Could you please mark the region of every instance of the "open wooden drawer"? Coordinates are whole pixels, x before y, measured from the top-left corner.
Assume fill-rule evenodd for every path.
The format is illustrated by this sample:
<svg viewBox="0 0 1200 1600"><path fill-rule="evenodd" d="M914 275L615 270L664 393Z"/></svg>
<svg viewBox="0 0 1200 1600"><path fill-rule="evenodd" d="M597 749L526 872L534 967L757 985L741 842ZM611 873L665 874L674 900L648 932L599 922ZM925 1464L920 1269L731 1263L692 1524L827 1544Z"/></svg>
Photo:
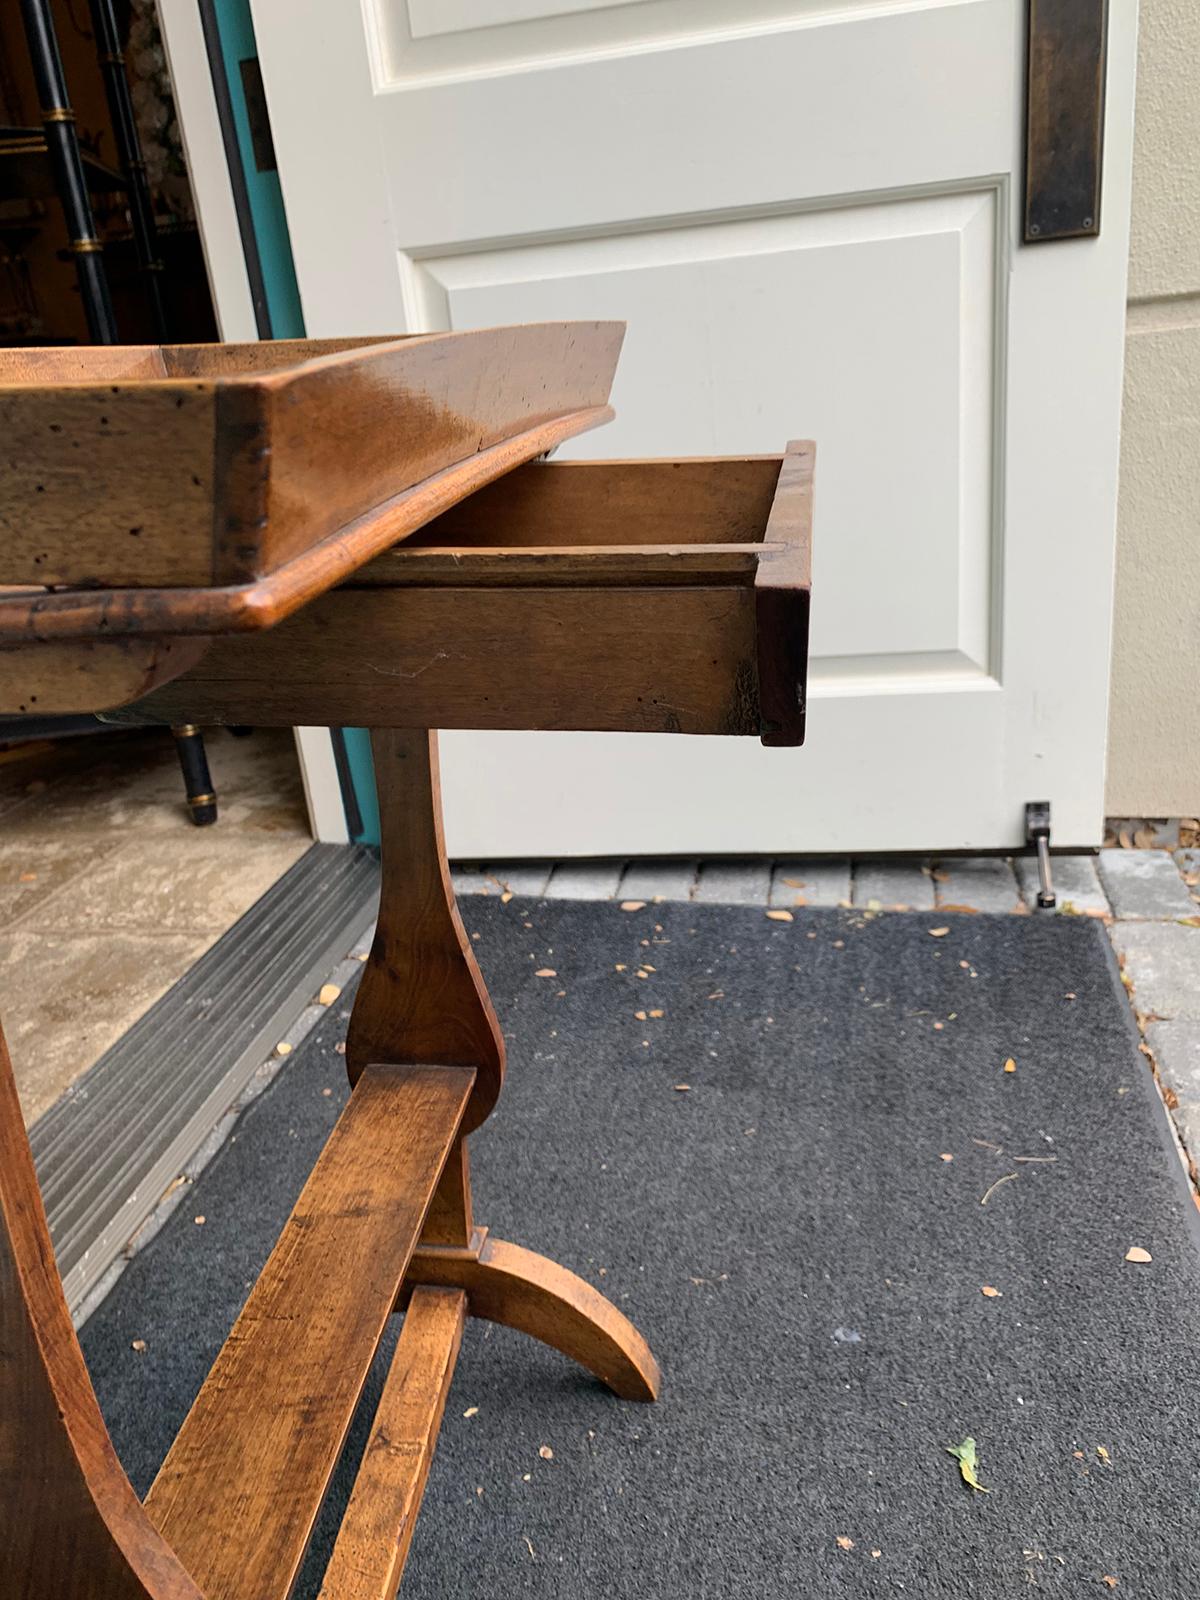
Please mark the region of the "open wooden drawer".
<svg viewBox="0 0 1200 1600"><path fill-rule="evenodd" d="M542 462L526 465L482 489L271 630L213 641L197 665L118 715L119 720L351 724L450 728L615 730L760 736L767 745L795 745L803 740L810 581L813 446L801 442L783 456L662 461Z"/></svg>

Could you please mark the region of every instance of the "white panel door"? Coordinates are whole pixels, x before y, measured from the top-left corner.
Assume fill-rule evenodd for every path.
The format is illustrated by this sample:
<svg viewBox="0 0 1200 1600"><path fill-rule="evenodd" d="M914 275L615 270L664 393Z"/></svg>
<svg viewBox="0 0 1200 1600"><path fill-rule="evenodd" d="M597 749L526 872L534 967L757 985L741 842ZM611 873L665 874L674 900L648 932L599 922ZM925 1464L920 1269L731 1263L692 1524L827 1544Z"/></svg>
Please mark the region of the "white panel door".
<svg viewBox="0 0 1200 1600"><path fill-rule="evenodd" d="M591 456L774 451L796 436L818 441L812 688L806 748L779 752L742 740L639 735L458 733L443 738L449 843L457 855L944 849L1019 845L1026 800L1050 798L1057 842L1100 842L1134 70L1134 5L1112 7L1102 232L1098 239L1019 247L1025 0L861 4L768 0L363 0L362 8L313 0L254 0L254 14L309 333L429 330L566 317L619 317L629 322L611 426L574 444L572 453Z"/></svg>

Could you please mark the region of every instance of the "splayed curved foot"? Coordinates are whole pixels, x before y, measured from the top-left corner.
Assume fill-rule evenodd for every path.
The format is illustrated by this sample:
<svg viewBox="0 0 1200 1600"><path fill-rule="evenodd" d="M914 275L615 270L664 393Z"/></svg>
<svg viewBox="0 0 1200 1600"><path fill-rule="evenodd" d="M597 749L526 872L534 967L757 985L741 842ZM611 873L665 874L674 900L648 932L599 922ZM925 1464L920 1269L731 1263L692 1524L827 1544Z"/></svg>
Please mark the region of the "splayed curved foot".
<svg viewBox="0 0 1200 1600"><path fill-rule="evenodd" d="M406 1289L423 1284L462 1288L467 1294L470 1314L518 1329L538 1339L578 1362L611 1388L620 1398L647 1402L656 1399L660 1380L659 1367L639 1331L611 1302L574 1273L536 1253L490 1236L480 1227L467 1247L418 1246L406 1280Z"/></svg>

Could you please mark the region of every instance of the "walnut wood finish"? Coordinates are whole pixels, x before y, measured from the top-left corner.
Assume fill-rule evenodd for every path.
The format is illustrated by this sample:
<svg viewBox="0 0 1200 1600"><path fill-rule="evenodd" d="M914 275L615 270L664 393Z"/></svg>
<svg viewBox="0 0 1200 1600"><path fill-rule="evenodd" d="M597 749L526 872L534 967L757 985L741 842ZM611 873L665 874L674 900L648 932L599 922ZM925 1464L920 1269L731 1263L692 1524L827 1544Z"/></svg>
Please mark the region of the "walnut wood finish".
<svg viewBox="0 0 1200 1600"><path fill-rule="evenodd" d="M433 519L415 539L393 547L265 635L217 639L193 668L148 694L114 720L297 723L644 731L763 736L770 744L796 744L803 738L812 504L812 446L799 444L784 457L708 458L684 462L535 463L517 469ZM114 595L58 594L47 612L40 596L0 597L0 637L21 622L38 635L76 624L75 609L108 637L144 623L144 608L162 592L130 589ZM448 481L484 471L483 456L400 497L424 519L463 491ZM212 607L228 590L175 591L186 628L216 628L222 621ZM343 530L304 559L323 562L322 588L352 530ZM611 544L634 531L638 496L645 500L647 528L663 544ZM309 592L279 590L258 621L279 620ZM8 655L26 680L37 670L37 650ZM303 564L295 563L263 584L290 585ZM513 541L502 545L456 542L487 537ZM363 642L359 652L345 650L349 637Z"/></svg>
<svg viewBox="0 0 1200 1600"><path fill-rule="evenodd" d="M422 1287L413 1291L352 1493L322 1584L319 1600L394 1600L405 1565L460 1346L467 1298L461 1291Z"/></svg>
<svg viewBox="0 0 1200 1600"><path fill-rule="evenodd" d="M210 343L164 346L89 345L58 347L4 348L0 374L4 383L52 385L75 381L110 384L119 380L237 375L294 366L303 361L362 347L404 341L409 335L311 339L274 340L251 343Z"/></svg>
<svg viewBox="0 0 1200 1600"><path fill-rule="evenodd" d="M611 419L611 408L601 407L571 412L516 434L407 488L302 550L294 559L257 581L240 585L166 588L145 587L48 589L26 585L0 592L0 648L81 638L159 635L211 635L269 629L317 595L352 574L355 568L411 533L464 496L575 435ZM36 556L29 571L40 579Z"/></svg>
<svg viewBox="0 0 1200 1600"><path fill-rule="evenodd" d="M433 1246L422 1242L411 1261L401 1304L418 1284L464 1289L471 1315L514 1327L557 1349L593 1373L622 1399L646 1402L656 1399L660 1383L659 1367L639 1331L610 1301L572 1272L525 1248L490 1237L486 1228L476 1228L467 1247Z"/></svg>
<svg viewBox="0 0 1200 1600"><path fill-rule="evenodd" d="M0 382L7 385L29 384L52 385L75 381L108 384L125 380L144 381L168 376L162 346L87 345L59 347L12 347L3 349L0 368Z"/></svg>
<svg viewBox="0 0 1200 1600"><path fill-rule="evenodd" d="M255 721L290 725L302 720L394 726L611 730L762 736L780 746L803 739L812 504L812 446L798 444L784 456L668 462L536 463L519 469L428 525L417 538L387 552L267 635L216 641L197 667L118 716L118 720L171 721L186 713L211 722ZM630 537L635 494L646 497L649 530L668 544L613 545L604 539ZM494 536L510 542L501 546L457 541ZM348 636L363 641L357 654L343 649Z"/></svg>
<svg viewBox="0 0 1200 1600"><path fill-rule="evenodd" d="M679 541L688 544L742 544L760 541L772 509L781 462L778 454L757 456L537 462L452 507L414 539L414 546L479 547L571 546L655 546Z"/></svg>
<svg viewBox="0 0 1200 1600"><path fill-rule="evenodd" d="M289 726L307 722L392 727L575 729L757 735L756 599L749 584L713 586L545 588L516 586L340 589L322 597L286 623L262 635L215 641L197 667L111 718L123 722L200 722Z"/></svg>
<svg viewBox="0 0 1200 1600"><path fill-rule="evenodd" d="M185 638L149 638L58 642L25 649L0 650L0 716L67 714L103 709L136 700L198 663L206 648L206 640Z"/></svg>
<svg viewBox="0 0 1200 1600"><path fill-rule="evenodd" d="M0 1032L0 1594L13 1600L202 1600L199 1591L144 1512L113 1451L88 1375L63 1295L5 1042Z"/></svg>
<svg viewBox="0 0 1200 1600"><path fill-rule="evenodd" d="M363 568L346 587L402 588L609 587L751 585L766 546L745 544L681 544L579 547L566 544L539 548L505 547L437 547L390 550Z"/></svg>
<svg viewBox="0 0 1200 1600"><path fill-rule="evenodd" d="M421 1236L421 1244L467 1246L474 1234L474 1224L468 1148L465 1137L459 1139L450 1154L431 1204Z"/></svg>
<svg viewBox="0 0 1200 1600"><path fill-rule="evenodd" d="M370 1063L432 1063L473 1068L477 1077L463 1124L464 1134L480 1124L494 1105L503 1080L504 1048L501 1033L457 908L444 849L436 732L374 729L371 736L380 818L382 861L381 907L374 939L354 1004L347 1039L347 1067L353 1084Z"/></svg>
<svg viewBox="0 0 1200 1600"><path fill-rule="evenodd" d="M475 1090L462 1122L463 1135L482 1122L494 1105L503 1080L504 1050L501 1033L455 902L443 841L435 733L373 730L372 743L381 825L383 880L378 927L351 1016L346 1058L352 1083L367 1063L437 1060L476 1068ZM653 1399L658 1372L643 1339L615 1307L574 1275L518 1247L487 1240L486 1231L474 1228L466 1142L460 1137L449 1156L428 1215L408 1287L424 1282L467 1290L471 1313L519 1327L577 1358L626 1398Z"/></svg>
<svg viewBox="0 0 1200 1600"><path fill-rule="evenodd" d="M287 365L287 346L275 346L267 357L233 347L208 360L191 349L117 349L81 363L77 352L0 355L0 432L9 459L0 487L0 581L99 586L229 585L261 578L405 489L510 438L573 413L602 419L624 330L620 323L541 324L377 342L300 342ZM57 356L63 376L52 380Z"/></svg>
<svg viewBox="0 0 1200 1600"><path fill-rule="evenodd" d="M363 1073L226 1343L218 1356L146 1499L146 1512L209 1600L283 1600L289 1593L365 1380L446 1158L459 1128L475 1075L469 1068L373 1066Z"/></svg>

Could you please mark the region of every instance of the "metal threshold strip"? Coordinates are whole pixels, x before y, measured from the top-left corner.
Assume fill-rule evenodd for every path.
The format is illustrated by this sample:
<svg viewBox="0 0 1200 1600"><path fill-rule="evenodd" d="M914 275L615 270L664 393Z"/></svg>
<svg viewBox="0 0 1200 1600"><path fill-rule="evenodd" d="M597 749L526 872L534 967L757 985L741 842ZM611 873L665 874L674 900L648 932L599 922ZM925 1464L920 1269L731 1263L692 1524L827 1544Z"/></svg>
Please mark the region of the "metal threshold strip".
<svg viewBox="0 0 1200 1600"><path fill-rule="evenodd" d="M68 1303L76 1307L119 1254L320 984L377 912L379 880L378 855L358 846L316 844L129 1029L31 1129L30 1140Z"/></svg>

